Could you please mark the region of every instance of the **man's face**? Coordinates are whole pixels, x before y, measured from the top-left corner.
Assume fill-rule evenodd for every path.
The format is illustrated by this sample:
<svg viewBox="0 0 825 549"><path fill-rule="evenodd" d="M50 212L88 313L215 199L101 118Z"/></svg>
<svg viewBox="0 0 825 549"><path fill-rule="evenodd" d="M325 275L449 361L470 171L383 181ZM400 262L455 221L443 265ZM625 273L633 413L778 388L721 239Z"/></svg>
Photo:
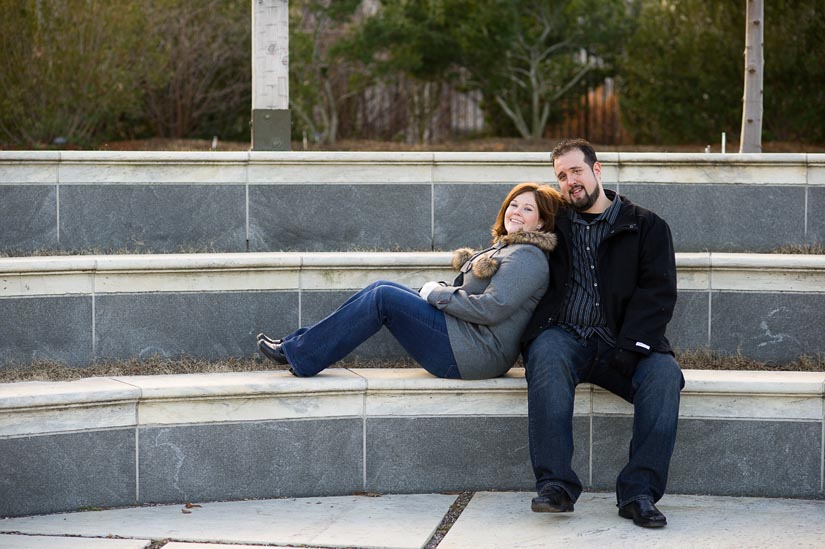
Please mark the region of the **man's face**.
<svg viewBox="0 0 825 549"><path fill-rule="evenodd" d="M601 167L599 162L595 162L592 168L585 162L584 153L576 148L555 159L554 169L561 193L575 210L582 212L588 212L596 203L602 192L602 187L600 177Z"/></svg>

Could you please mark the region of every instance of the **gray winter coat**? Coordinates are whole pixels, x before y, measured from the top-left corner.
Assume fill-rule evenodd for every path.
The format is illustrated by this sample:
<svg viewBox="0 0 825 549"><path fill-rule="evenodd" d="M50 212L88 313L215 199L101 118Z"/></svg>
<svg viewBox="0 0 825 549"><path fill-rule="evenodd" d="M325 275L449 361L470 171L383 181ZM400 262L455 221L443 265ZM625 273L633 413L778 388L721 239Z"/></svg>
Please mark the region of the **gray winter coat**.
<svg viewBox="0 0 825 549"><path fill-rule="evenodd" d="M457 279L458 286L443 284L435 288L427 297L428 302L444 312L450 342L462 379L483 379L501 376L511 368L519 354L519 341L537 304L547 289L548 281L548 261L546 253L555 247L557 235L541 232L519 232L503 236L493 247L477 252L467 249L456 250L452 263L464 276Z"/></svg>

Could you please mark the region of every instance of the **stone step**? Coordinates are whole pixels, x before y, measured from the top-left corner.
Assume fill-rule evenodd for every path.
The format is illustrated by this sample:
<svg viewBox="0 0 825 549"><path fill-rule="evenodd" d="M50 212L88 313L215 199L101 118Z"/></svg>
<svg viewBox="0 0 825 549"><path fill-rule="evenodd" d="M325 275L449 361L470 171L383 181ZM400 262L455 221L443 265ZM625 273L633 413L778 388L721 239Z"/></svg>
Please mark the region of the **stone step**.
<svg viewBox="0 0 825 549"><path fill-rule="evenodd" d="M165 358L192 357L209 360L256 355L255 336L262 331L277 337L324 318L355 291L378 279L388 279L417 288L429 280L453 280L449 253L308 253L287 253L148 255L0 258L0 360L0 367L8 362L27 363L37 359L54 360L81 367L97 360L147 359L156 354ZM789 362L803 355L825 354L825 343L820 327L825 324L825 255L730 254L705 252L676 254L679 298L667 335L676 349L707 348L725 354L738 354L762 361ZM407 354L384 329L349 358L396 360Z"/></svg>
<svg viewBox="0 0 825 549"><path fill-rule="evenodd" d="M489 243L489 230L504 196L514 184L525 181L555 182L548 153L350 152L176 152L0 151L0 250L124 250L142 252L220 251L224 252L396 250L409 251L448 250L464 246L481 247ZM825 244L825 217L819 215L825 205L825 154L748 154L602 153L604 185L661 215L671 226L677 251L769 252L787 245Z"/></svg>

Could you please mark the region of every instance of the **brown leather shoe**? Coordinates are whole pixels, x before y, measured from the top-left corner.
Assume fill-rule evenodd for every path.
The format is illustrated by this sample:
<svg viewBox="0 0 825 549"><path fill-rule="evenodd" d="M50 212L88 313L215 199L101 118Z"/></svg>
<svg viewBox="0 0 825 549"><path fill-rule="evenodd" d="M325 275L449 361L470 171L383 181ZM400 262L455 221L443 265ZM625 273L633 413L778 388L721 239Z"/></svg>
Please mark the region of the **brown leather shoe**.
<svg viewBox="0 0 825 549"><path fill-rule="evenodd" d="M559 486L555 485L550 485L543 490L541 494L533 498L531 504L531 510L534 512L548 512L553 513L574 512L574 505L572 500L565 490Z"/></svg>
<svg viewBox="0 0 825 549"><path fill-rule="evenodd" d="M664 527L667 523L666 517L659 511L651 500L647 499L639 499L631 502L619 508L618 515L624 518L632 519L635 525L647 528L657 528Z"/></svg>

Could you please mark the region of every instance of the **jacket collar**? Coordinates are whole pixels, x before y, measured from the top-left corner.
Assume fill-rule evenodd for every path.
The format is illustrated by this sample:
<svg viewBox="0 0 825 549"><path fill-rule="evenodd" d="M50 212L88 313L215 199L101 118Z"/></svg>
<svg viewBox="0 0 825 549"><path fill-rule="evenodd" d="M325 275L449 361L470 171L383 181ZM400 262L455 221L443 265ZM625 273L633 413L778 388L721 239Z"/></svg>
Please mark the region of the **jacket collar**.
<svg viewBox="0 0 825 549"><path fill-rule="evenodd" d="M555 247L557 243L557 236L551 233L536 231L521 231L504 235L499 237L495 244L509 245L514 244L531 244L547 252L552 251Z"/></svg>

